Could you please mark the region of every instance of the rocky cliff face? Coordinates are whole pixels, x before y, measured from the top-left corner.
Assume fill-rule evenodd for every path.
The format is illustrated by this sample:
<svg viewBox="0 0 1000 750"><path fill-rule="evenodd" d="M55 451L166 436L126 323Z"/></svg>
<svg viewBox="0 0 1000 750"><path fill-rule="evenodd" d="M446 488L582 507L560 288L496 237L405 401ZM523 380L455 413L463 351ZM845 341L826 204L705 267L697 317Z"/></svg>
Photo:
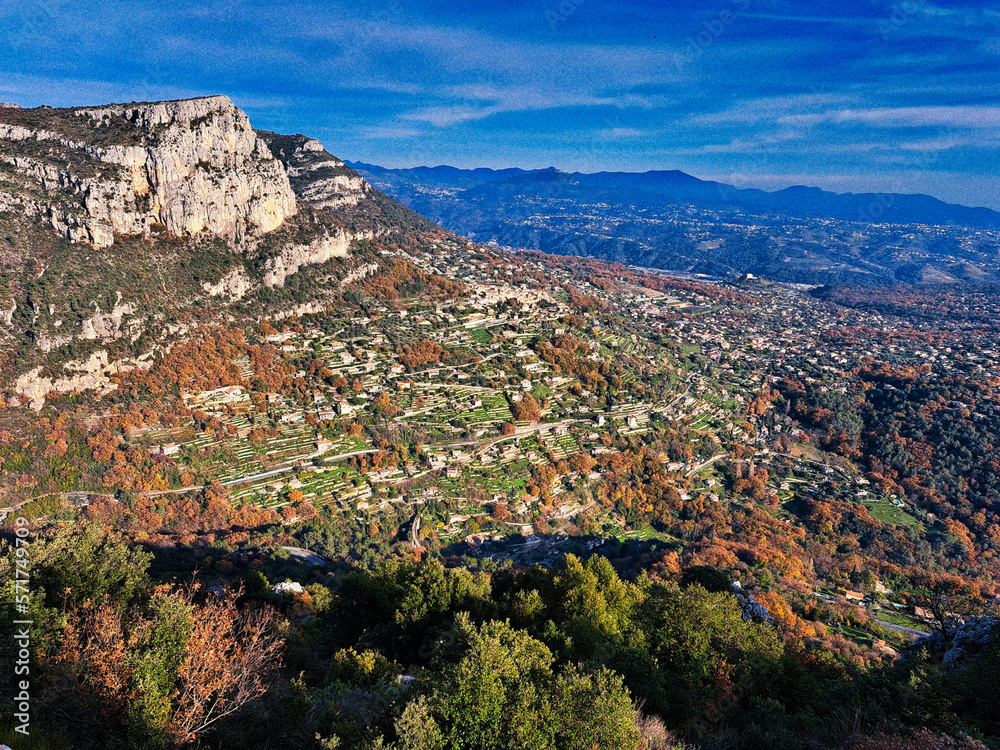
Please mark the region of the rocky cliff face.
<svg viewBox="0 0 1000 750"><path fill-rule="evenodd" d="M0 108L0 208L18 208L45 221L69 239L108 247L116 235L143 234L158 226L175 235L194 235L207 230L241 246L247 239L273 230L296 212L296 198L283 167L251 127L248 118L225 96L189 100L62 110Z"/></svg>
<svg viewBox="0 0 1000 750"><path fill-rule="evenodd" d="M149 356L133 360L110 361L106 351L100 350L84 360L66 362L60 377L44 377L40 366L18 377L14 388L16 395L8 401L8 405L19 405L24 402L34 409L40 409L44 404L46 396L51 392L66 392L90 390L108 387L110 376L120 372L125 372L138 368L148 368L151 364Z"/></svg>
<svg viewBox="0 0 1000 750"><path fill-rule="evenodd" d="M194 308L205 322L225 317L227 305L267 287L278 287L304 266L347 256L353 240L374 236L365 226L350 227L335 211L317 212L297 198L284 165L252 128L246 115L224 96L189 100L62 109L0 106L0 237L7 237L0 254L0 345L20 354L2 375L13 386L10 398L40 407L47 391L100 388L114 371L136 366L137 356L159 347L178 314ZM332 181L341 191L363 189L362 180ZM357 206L345 192L340 200L326 200L325 207ZM116 341L117 361L102 347ZM307 191L304 166L295 179Z"/></svg>
<svg viewBox="0 0 1000 750"><path fill-rule="evenodd" d="M267 287L283 286L286 278L299 270L302 266L323 263L334 258L347 256L351 240L363 238L371 238L371 235L360 235L356 233L341 232L333 235L328 235L308 244L286 244L279 255L266 262L263 271L263 282Z"/></svg>
<svg viewBox="0 0 1000 750"><path fill-rule="evenodd" d="M274 156L284 164L293 189L299 197L319 209L333 211L346 207L353 207L372 197L375 191L364 179L342 161L328 153L320 142L302 135L287 136L265 131L257 131L258 135L268 146Z"/></svg>
<svg viewBox="0 0 1000 750"><path fill-rule="evenodd" d="M420 215L398 203L374 187L344 162L326 151L320 142L302 135L282 135L266 131L257 131L258 136L268 145L274 157L284 165L293 190L300 200L325 213L334 217L359 239L381 236L402 231L439 231L439 228Z"/></svg>

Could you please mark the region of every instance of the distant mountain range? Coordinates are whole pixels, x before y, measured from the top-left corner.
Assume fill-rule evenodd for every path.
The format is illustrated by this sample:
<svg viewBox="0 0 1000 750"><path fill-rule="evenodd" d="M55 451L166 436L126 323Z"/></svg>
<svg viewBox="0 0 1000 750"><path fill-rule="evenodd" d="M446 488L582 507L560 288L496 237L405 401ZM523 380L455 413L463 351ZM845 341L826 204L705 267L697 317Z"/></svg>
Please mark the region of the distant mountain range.
<svg viewBox="0 0 1000 750"><path fill-rule="evenodd" d="M551 197L555 186L564 197L585 198L600 196L624 203L689 203L703 208L740 210L755 213L764 212L799 218L823 218L867 223L932 224L994 229L1000 229L1000 213L987 208L973 208L945 202L927 195L890 193L836 193L799 185L772 192L751 188L740 189L724 183L702 180L679 170L632 172L565 173L551 167L543 170L501 169L462 169L446 166L393 169L348 160L348 165L406 197L408 184L415 195L419 186L478 191L465 197L528 193Z"/></svg>
<svg viewBox="0 0 1000 750"><path fill-rule="evenodd" d="M949 204L929 196L888 193L839 194L800 185L773 192L702 180L680 171L569 173L556 170L482 169L465 170L447 166L389 169L370 164L346 162L372 184L434 222L471 239L507 247L603 258L637 265L712 275L752 272L782 280L809 283L960 282L999 278L1000 212Z"/></svg>

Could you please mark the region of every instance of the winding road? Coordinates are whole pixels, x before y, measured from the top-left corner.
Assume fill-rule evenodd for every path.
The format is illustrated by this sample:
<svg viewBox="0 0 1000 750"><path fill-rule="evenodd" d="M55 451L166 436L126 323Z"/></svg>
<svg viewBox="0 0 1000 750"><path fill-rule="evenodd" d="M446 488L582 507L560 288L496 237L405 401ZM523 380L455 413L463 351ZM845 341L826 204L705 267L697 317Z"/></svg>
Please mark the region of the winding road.
<svg viewBox="0 0 1000 750"><path fill-rule="evenodd" d="M323 452L317 452L304 457L295 463L256 474L220 482L222 486L228 487L277 476L298 469L301 462L323 457ZM147 491L140 493L147 497L154 497L178 494L194 491L203 490L209 486L205 484L185 487L176 489L157 491ZM322 458L323 462L334 462L348 459L352 457L377 453L378 449L366 449Z"/></svg>

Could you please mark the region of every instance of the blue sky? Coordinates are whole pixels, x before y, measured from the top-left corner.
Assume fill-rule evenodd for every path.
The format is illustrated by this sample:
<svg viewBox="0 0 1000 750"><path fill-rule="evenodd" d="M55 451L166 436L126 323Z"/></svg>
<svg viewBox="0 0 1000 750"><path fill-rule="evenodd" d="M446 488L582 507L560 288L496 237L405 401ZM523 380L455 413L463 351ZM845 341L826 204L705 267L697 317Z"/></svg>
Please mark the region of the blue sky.
<svg viewBox="0 0 1000 750"><path fill-rule="evenodd" d="M876 190L931 194L946 200L1000 209L1000 3L863 0L796 2L773 0L714 0L706 2L611 0L496 0L492 3L410 0L371 2L234 0L151 2L56 0L0 0L0 100L61 106L227 93L261 128L314 135L339 157L393 166L424 165L554 167L578 171L674 169L739 185L775 189L793 184L815 185L840 192Z"/></svg>

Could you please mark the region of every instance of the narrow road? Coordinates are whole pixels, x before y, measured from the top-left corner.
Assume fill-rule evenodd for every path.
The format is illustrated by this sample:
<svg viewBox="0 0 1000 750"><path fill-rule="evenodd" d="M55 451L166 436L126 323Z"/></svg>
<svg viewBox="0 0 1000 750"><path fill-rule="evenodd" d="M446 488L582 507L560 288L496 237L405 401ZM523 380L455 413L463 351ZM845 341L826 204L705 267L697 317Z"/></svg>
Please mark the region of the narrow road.
<svg viewBox="0 0 1000 750"><path fill-rule="evenodd" d="M421 518L420 514L416 513L411 529L411 545L414 549L418 549L420 547L419 540L419 530Z"/></svg>
<svg viewBox="0 0 1000 750"><path fill-rule="evenodd" d="M327 462L335 462L358 456L374 454L380 451L377 449L363 449L347 453L322 458L322 461ZM320 456L323 454L317 454Z"/></svg>
<svg viewBox="0 0 1000 750"><path fill-rule="evenodd" d="M252 482L277 476L297 469L300 462L320 458L323 463L331 463L363 455L369 455L380 452L376 449L366 449L324 457L322 453L317 452L304 457L295 464L277 468L256 474L221 482L221 485L227 487ZM573 419L554 423L541 423L534 426L518 428L514 435L500 437L485 441L470 440L442 445L424 446L428 449L446 449L471 446L482 448L507 440L515 439L542 432L550 431L560 426L586 421ZM196 485L176 489L142 492L145 497L156 497L204 490L209 485Z"/></svg>
<svg viewBox="0 0 1000 750"><path fill-rule="evenodd" d="M478 366L483 363L499 356L503 356L503 352L500 352L482 357L477 361L458 365L432 367L429 369L436 369L440 372L462 369L472 366ZM455 384L445 383L419 383L414 380L414 385L418 387L438 388L443 387L452 389L460 387L470 388L477 391L486 392L497 393L496 389L479 386L463 386ZM392 376L394 379L403 378L412 378L414 376L426 375L426 370L409 373L402 373Z"/></svg>
<svg viewBox="0 0 1000 750"><path fill-rule="evenodd" d="M693 382L694 377L696 373L693 372L688 376L686 389L680 394L669 404L664 408L667 410L674 408L681 400L689 395Z"/></svg>
<svg viewBox="0 0 1000 750"><path fill-rule="evenodd" d="M280 467L256 474L221 482L221 485L227 487L252 482L277 476L297 469L300 462L322 457L323 453L317 452L304 457L295 464ZM208 485L196 485L176 489L159 491L147 491L140 494L149 497L155 497L178 494L194 491L204 490ZM378 449L366 449L322 458L322 462L334 462L348 459L352 457L377 453Z"/></svg>
<svg viewBox="0 0 1000 750"><path fill-rule="evenodd" d="M579 419L566 419L556 423L539 423L525 427L517 427L514 434L507 436L501 436L484 441L471 440L439 445L429 445L424 447L429 450L440 450L472 446L478 449L485 448L504 441L518 439L539 433L550 432L559 427L588 422L591 420ZM280 475L297 469L299 463L321 457L322 463L331 463L348 459L353 457L377 453L378 449L365 449L332 456L325 456L318 452L303 457L294 464L280 467L256 474L221 482L226 487L258 481ZM195 485L176 489L142 492L143 496L150 497L183 494L188 492L204 490L208 485ZM722 454L709 460L705 465L728 454Z"/></svg>
<svg viewBox="0 0 1000 750"><path fill-rule="evenodd" d="M572 509L563 513L551 516L552 518L561 520L569 517L575 514L581 514L585 512L595 505L597 501L593 501L585 507L576 509ZM563 528L565 528L564 524Z"/></svg>
<svg viewBox="0 0 1000 750"><path fill-rule="evenodd" d="M569 419L554 423L539 423L533 426L523 427L518 427L513 435L502 436L484 441L471 440L441 445L426 445L425 449L445 449L458 447L473 446L480 448L485 448L504 441L522 438L538 433L549 432L558 427L589 421L580 419Z"/></svg>

